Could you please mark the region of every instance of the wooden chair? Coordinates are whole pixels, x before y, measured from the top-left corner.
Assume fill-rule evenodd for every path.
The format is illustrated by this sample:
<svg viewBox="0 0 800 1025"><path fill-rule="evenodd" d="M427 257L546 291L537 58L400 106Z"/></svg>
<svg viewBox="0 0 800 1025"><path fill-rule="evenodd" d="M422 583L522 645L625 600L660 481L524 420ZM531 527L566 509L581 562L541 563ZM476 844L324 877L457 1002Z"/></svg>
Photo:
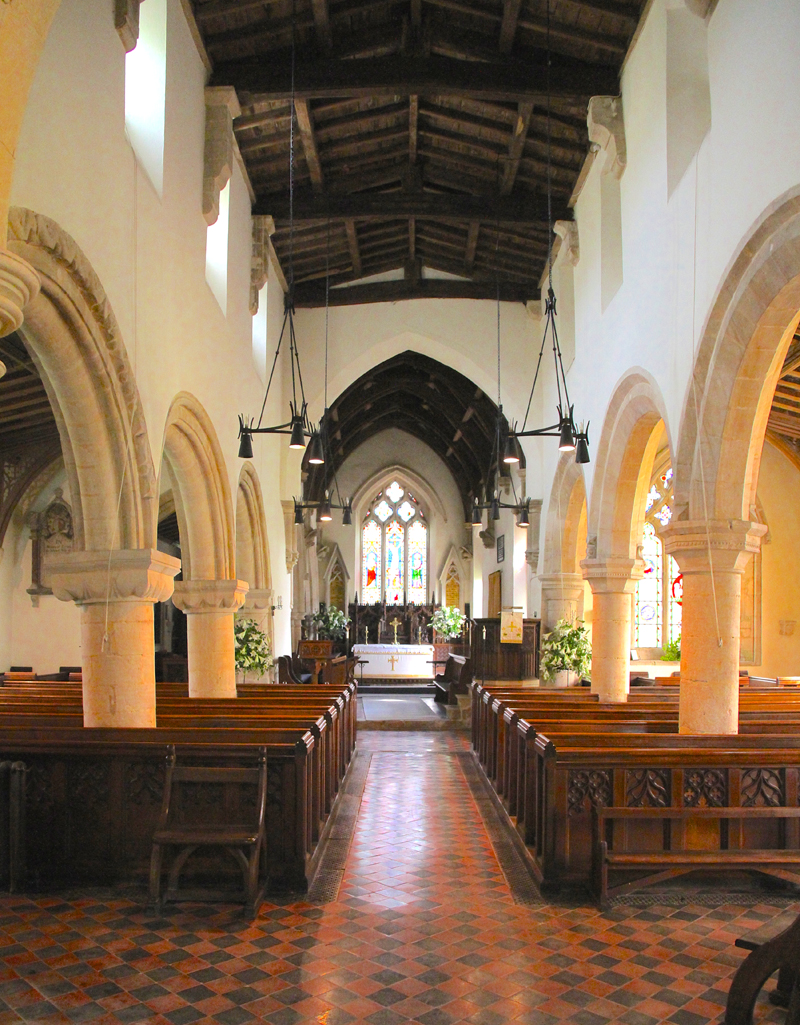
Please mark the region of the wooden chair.
<svg viewBox="0 0 800 1025"><path fill-rule="evenodd" d="M161 814L153 839L150 870L150 900L158 910L162 905L160 892L163 850L167 847L179 849L170 868L165 900L178 900L178 881L186 862L197 849L202 847L225 848L239 864L243 875L245 912L251 919L256 916L263 900L264 885L260 883L260 867L265 844L265 823L267 780L266 747L259 748L258 768L176 766L175 746L170 744ZM242 808L243 813L249 813L247 822L209 822L210 804L182 800L184 785L207 787L215 784L257 785L256 807ZM217 892L205 895L207 899L220 900L228 895Z"/></svg>

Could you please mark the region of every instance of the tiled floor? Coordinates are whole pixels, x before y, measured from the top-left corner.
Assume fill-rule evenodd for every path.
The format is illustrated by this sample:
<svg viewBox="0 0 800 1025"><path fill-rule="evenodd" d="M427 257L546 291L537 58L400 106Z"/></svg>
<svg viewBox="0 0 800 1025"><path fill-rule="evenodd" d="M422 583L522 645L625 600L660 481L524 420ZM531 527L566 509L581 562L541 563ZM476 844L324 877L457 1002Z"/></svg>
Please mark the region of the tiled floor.
<svg viewBox="0 0 800 1025"><path fill-rule="evenodd" d="M736 936L787 909L786 899L751 900L714 907L685 903L621 906L602 914L591 906L522 906L516 902L500 869L462 768L466 739L457 733L367 733L359 736L359 749L372 754L363 800L338 899L318 907L305 902L264 906L257 922L245 925L229 907L182 906L167 918L155 918L134 901L104 894L6 897L0 903L0 1025L15 1022L145 1022L178 1025L201 1021L229 1025L251 1022L391 1025L409 1021L428 1025L520 1023L594 1025L616 1020L629 1025L705 1025L723 1012L728 981L743 954L732 946ZM785 1013L760 1003L759 1020L782 1021Z"/></svg>
<svg viewBox="0 0 800 1025"><path fill-rule="evenodd" d="M366 695L359 699L359 718L368 721L400 720L408 722L423 719L448 718L444 706L437 704L432 697L420 695L395 695Z"/></svg>

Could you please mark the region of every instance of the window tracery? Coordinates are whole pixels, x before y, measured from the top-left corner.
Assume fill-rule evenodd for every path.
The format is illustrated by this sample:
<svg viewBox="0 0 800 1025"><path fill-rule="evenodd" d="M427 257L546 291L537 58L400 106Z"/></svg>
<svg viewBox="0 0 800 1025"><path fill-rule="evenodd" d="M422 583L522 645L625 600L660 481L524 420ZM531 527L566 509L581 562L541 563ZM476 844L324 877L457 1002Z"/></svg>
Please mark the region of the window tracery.
<svg viewBox="0 0 800 1025"><path fill-rule="evenodd" d="M376 496L364 520L361 536L361 595L363 604L374 604L385 600L387 604L425 604L427 600L428 578L428 528L424 511L416 497L396 480Z"/></svg>

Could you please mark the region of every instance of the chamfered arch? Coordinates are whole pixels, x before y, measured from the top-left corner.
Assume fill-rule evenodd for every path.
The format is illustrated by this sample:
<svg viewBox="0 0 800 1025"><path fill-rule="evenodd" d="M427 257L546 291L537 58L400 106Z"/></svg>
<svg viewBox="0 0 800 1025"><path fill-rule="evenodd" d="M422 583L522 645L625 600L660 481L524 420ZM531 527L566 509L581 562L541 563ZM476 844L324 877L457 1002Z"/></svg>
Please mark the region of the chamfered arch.
<svg viewBox="0 0 800 1025"><path fill-rule="evenodd" d="M545 531L545 542L543 562L543 575L578 572L578 562L585 557L585 552L578 552L578 540L581 518L588 502L582 465L575 462L574 453L562 453L557 464L550 496Z"/></svg>
<svg viewBox="0 0 800 1025"><path fill-rule="evenodd" d="M658 449L666 442L670 449L665 404L659 388L652 376L640 368L633 368L617 385L610 400L598 445L588 512L588 543L597 553L586 553L599 559L615 558L634 559L637 555L653 464Z"/></svg>
<svg viewBox="0 0 800 1025"><path fill-rule="evenodd" d="M236 507L236 577L247 582L251 590L262 590L272 588L271 577L269 546L261 485L254 466L249 460L242 464L237 488Z"/></svg>
<svg viewBox="0 0 800 1025"><path fill-rule="evenodd" d="M689 519L703 519L706 505L711 519L751 519L751 508L755 505L760 460L769 412L782 364L800 317L800 185L787 192L767 208L746 235L725 274L706 320L685 399L675 465L675 497L677 510L686 510ZM706 483L705 502L702 481Z"/></svg>
<svg viewBox="0 0 800 1025"><path fill-rule="evenodd" d="M146 425L136 382L113 310L96 273L76 242L52 219L24 208L10 209L7 247L34 267L42 283L40 293L26 306L24 323L19 330L43 380L58 428L71 495L77 548L91 550L155 548L158 492Z"/></svg>
<svg viewBox="0 0 800 1025"><path fill-rule="evenodd" d="M163 456L172 479L180 536L184 580L235 580L236 541L231 493L225 461L215 430L208 414L197 398L187 392L179 392L174 399L169 410L164 431Z"/></svg>
<svg viewBox="0 0 800 1025"><path fill-rule="evenodd" d="M406 485L422 502L428 515L432 517L433 511L446 523L448 519L446 508L432 486L419 474L399 464L394 464L374 472L357 488L352 497L352 506L356 523L363 519L365 510L373 500L378 489L383 485L390 483L392 479L399 478L399 482Z"/></svg>

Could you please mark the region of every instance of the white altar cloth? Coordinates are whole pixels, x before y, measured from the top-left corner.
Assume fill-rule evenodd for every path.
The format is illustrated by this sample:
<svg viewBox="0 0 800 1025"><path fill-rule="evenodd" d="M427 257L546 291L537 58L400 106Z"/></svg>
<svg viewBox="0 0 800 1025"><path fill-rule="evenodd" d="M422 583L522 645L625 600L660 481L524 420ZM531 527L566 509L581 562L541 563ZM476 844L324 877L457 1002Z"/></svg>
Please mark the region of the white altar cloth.
<svg viewBox="0 0 800 1025"><path fill-rule="evenodd" d="M432 663L434 656L434 646L430 644L368 644L353 645L352 653L356 658L365 660L367 664L363 666L363 678L432 679L435 673L435 667Z"/></svg>

